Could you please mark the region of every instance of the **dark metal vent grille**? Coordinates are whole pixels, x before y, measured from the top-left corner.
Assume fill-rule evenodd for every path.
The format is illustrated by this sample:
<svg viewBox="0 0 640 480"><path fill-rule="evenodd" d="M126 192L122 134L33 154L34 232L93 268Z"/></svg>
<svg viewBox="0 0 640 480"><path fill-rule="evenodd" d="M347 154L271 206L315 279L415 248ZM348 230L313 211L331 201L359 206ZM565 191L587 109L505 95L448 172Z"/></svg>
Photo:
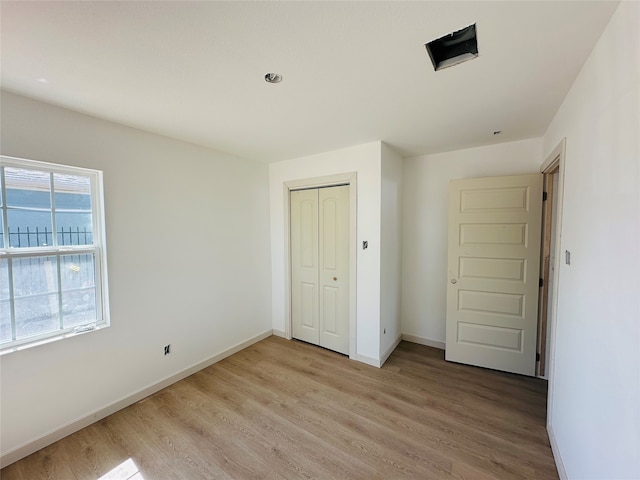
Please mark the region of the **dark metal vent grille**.
<svg viewBox="0 0 640 480"><path fill-rule="evenodd" d="M436 71L452 66L477 57L478 51L476 29L476 23L467 27L444 36L425 44L426 49Z"/></svg>

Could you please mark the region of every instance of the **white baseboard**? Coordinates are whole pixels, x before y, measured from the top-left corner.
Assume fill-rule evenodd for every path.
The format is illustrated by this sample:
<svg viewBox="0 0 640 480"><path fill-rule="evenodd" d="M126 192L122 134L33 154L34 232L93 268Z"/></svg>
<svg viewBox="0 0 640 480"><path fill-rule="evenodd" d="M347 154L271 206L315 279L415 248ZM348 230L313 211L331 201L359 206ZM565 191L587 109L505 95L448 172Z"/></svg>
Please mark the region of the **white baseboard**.
<svg viewBox="0 0 640 480"><path fill-rule="evenodd" d="M286 338L286 334L284 331L276 330L278 329L273 329L272 332L273 335L276 336L287 339Z"/></svg>
<svg viewBox="0 0 640 480"><path fill-rule="evenodd" d="M443 350L445 350L446 345L445 342L434 340L412 335L406 334L402 334L401 338L406 341L436 348Z"/></svg>
<svg viewBox="0 0 640 480"><path fill-rule="evenodd" d="M0 468L7 466L45 447L94 423L167 387L199 371L272 335L273 331L269 330L239 343L225 350L164 379L152 385L146 387L113 403L98 409L83 417L68 423L25 444L5 453L0 456Z"/></svg>
<svg viewBox="0 0 640 480"><path fill-rule="evenodd" d="M403 337L399 336L398 337L394 342L384 353L381 358L380 362L380 366L384 365L384 364L399 344Z"/></svg>
<svg viewBox="0 0 640 480"><path fill-rule="evenodd" d="M375 367L380 368L381 364L379 360L364 355L358 354L357 354L351 359L353 359L362 363Z"/></svg>
<svg viewBox="0 0 640 480"><path fill-rule="evenodd" d="M565 469L559 449L552 426L549 423L547 426L547 431L550 443L556 466L560 480L568 480L568 476Z"/></svg>

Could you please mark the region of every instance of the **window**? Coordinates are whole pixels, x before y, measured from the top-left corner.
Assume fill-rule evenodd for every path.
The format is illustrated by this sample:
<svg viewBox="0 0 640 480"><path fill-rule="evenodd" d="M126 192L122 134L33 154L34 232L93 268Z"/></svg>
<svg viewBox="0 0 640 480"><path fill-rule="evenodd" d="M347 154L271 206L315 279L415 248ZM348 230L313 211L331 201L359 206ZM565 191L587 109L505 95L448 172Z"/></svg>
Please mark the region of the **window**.
<svg viewBox="0 0 640 480"><path fill-rule="evenodd" d="M94 170L52 164L1 156L0 164L0 351L4 352L50 340L100 328L109 325L106 271L106 260L102 187L102 172Z"/></svg>

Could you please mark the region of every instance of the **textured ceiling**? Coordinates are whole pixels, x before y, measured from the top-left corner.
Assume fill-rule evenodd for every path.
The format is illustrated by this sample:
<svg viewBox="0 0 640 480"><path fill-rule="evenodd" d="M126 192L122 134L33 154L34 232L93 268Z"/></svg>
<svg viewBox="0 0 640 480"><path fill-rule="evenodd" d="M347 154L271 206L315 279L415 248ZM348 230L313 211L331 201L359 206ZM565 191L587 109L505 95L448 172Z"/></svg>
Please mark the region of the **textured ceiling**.
<svg viewBox="0 0 640 480"><path fill-rule="evenodd" d="M1 83L5 89L113 121L261 161L277 161L377 140L385 141L405 157L541 136L618 4L610 1L412 2L17 2L1 1ZM435 73L423 44L430 40L477 22L479 58ZM264 74L273 71L283 75L281 84L266 84Z"/></svg>

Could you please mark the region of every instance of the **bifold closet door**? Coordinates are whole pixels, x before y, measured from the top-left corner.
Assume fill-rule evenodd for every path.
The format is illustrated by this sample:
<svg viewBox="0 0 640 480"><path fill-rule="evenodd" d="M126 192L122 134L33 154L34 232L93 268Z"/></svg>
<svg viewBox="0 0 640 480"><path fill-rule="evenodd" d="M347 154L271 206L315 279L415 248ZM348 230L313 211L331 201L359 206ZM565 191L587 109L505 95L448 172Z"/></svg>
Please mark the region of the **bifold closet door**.
<svg viewBox="0 0 640 480"><path fill-rule="evenodd" d="M339 186L306 190L292 191L290 200L291 210L291 256L292 280L291 291L292 337L345 354L349 353L349 333L348 329L349 299L349 186Z"/></svg>
<svg viewBox="0 0 640 480"><path fill-rule="evenodd" d="M297 339L319 345L319 316L318 293L319 275L318 222L318 189L293 191L290 194L291 222L291 263L292 273L291 298L292 336Z"/></svg>

